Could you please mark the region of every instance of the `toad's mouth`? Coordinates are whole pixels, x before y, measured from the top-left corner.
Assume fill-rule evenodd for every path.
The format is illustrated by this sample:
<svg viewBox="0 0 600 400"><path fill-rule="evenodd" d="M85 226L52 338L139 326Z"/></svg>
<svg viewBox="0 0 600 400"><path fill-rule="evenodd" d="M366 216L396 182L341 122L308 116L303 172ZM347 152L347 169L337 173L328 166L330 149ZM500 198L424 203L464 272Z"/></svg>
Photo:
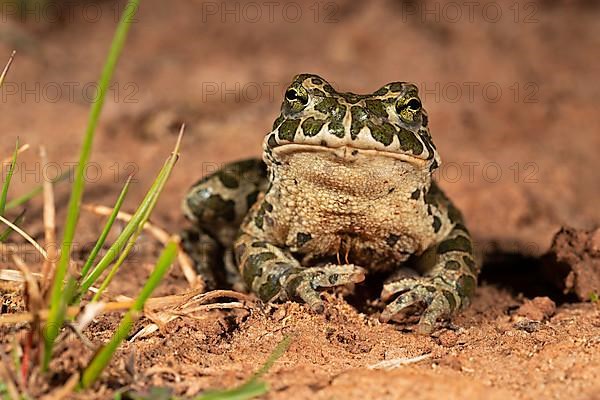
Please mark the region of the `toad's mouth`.
<svg viewBox="0 0 600 400"><path fill-rule="evenodd" d="M358 148L346 145L342 145L338 147L331 147L314 144L305 144L289 143L278 146L272 149L273 155L277 157L284 157L291 154L304 152L305 153L311 152L316 153L327 153L332 154L339 158L349 161L354 161L361 158L376 157L385 157L394 159L420 167L424 167L430 160L407 153L399 152L392 152L383 150Z"/></svg>

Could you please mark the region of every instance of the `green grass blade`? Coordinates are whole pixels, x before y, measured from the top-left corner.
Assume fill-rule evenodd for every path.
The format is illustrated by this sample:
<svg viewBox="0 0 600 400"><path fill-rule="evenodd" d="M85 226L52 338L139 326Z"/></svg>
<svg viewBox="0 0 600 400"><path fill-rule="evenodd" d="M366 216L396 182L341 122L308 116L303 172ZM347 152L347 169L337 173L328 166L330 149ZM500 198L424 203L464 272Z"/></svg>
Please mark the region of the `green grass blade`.
<svg viewBox="0 0 600 400"><path fill-rule="evenodd" d="M90 363L83 372L80 383L83 388L88 388L93 384L110 361L117 348L127 337L131 328L139 313L143 310L144 304L161 281L178 254L178 244L176 240L170 240L162 252L153 271L139 294L135 300L132 306L122 319L115 333L108 343L101 348L96 354Z"/></svg>
<svg viewBox="0 0 600 400"><path fill-rule="evenodd" d="M15 151L14 151L10 166L7 175L3 184L2 191L0 195L0 216L4 215L9 186L14 172L15 167L18 154L19 146L19 142L17 137L16 144Z"/></svg>
<svg viewBox="0 0 600 400"><path fill-rule="evenodd" d="M82 280L80 284L79 296L84 295L122 250L131 236L135 231L142 217L150 206L152 198L156 195L156 191L159 181L163 176L164 171L162 169L157 178L147 193L146 196L125 227L106 253L97 264L86 276L82 276Z"/></svg>
<svg viewBox="0 0 600 400"><path fill-rule="evenodd" d="M250 380L256 380L260 378L267 373L274 364L288 349L290 345L292 340L292 336L285 336L283 340L277 345L263 365L251 378Z"/></svg>
<svg viewBox="0 0 600 400"><path fill-rule="evenodd" d="M265 382L257 381L251 381L236 388L232 389L215 392L210 392L195 398L195 400L247 400L264 395L268 392L268 387Z"/></svg>
<svg viewBox="0 0 600 400"><path fill-rule="evenodd" d="M79 298L91 287L110 264L129 242L129 240L146 220L147 220L155 205L159 195L163 188L178 158L179 151L184 127L182 126L181 131L173 151L165 163L142 202L128 223L107 252L87 276L82 277L79 294Z"/></svg>
<svg viewBox="0 0 600 400"><path fill-rule="evenodd" d="M131 236L128 240L126 245L124 249L119 256L119 257L98 289L98 290L94 295L91 301L94 302L100 301L101 295L106 289L109 285L123 263L129 254L134 245L141 230L140 227L143 227L143 224L140 224L135 234Z"/></svg>
<svg viewBox="0 0 600 400"><path fill-rule="evenodd" d="M113 266L111 270L93 297L92 301L99 301L102 294L108 286L127 257L133 248L139 236L143 230L145 224L149 218L158 200L158 198L163 188L174 165L174 163L169 162L172 157L171 155L165 166L165 172L157 177L158 184L156 187L155 194L150 197L148 206L143 213L140 213L140 218L136 225L135 232L128 238L126 246Z"/></svg>
<svg viewBox="0 0 600 400"><path fill-rule="evenodd" d="M94 136L99 117L101 113L108 88L117 62L124 45L134 12L138 8L139 0L128 0L127 11L123 13L119 22L99 81L97 97L91 106L88 123L81 148L79 160L68 206L61 249L61 255L56 267L50 298L50 310L44 337L44 348L42 364L42 371L47 371L55 340L58 335L64 321L64 316L60 311L60 304L63 293L63 281L66 275L70 261L71 250L77 224L79 218L81 201L85 185L85 172L91 153Z"/></svg>
<svg viewBox="0 0 600 400"><path fill-rule="evenodd" d="M18 207L24 204L30 200L34 197L43 192L43 185L39 185L34 187L31 191L19 197L12 200L7 203L5 209L8 210ZM51 181L52 184L56 184L62 182L67 179L70 175L72 171L69 169Z"/></svg>
<svg viewBox="0 0 600 400"><path fill-rule="evenodd" d="M108 219L105 224L100 236L96 242L94 247L90 253L81 271L81 276L85 276L88 273L105 241L112 227L124 200L127 194L131 181L131 175L127 180L123 188L118 197L111 213Z"/></svg>

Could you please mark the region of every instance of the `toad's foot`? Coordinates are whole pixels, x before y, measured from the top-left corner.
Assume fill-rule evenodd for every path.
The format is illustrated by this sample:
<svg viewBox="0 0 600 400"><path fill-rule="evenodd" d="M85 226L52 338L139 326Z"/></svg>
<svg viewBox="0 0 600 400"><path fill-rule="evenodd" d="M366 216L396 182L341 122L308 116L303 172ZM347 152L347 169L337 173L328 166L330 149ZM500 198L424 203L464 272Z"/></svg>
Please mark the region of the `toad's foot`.
<svg viewBox="0 0 600 400"><path fill-rule="evenodd" d="M320 313L324 311L324 306L319 293L317 289L321 289L363 282L365 278L365 269L352 264L338 265L332 264L328 264L323 266L306 268L292 274L288 276L284 283L288 298L293 299L301 298L312 310Z"/></svg>
<svg viewBox="0 0 600 400"><path fill-rule="evenodd" d="M264 301L278 300L301 300L307 303L312 310L323 311L324 307L318 291L320 289L360 282L365 279L365 271L361 268L352 264L342 265L325 264L321 266L303 267L287 248L281 248L242 232L235 245L235 256L246 285Z"/></svg>
<svg viewBox="0 0 600 400"><path fill-rule="evenodd" d="M387 283L382 290L381 298L387 302L394 296L399 294L399 296L389 303L381 314L379 318L381 322L387 322L405 314L409 310L415 310L412 306L416 307L416 310L423 310L417 328L417 332L423 334L430 334L434 329L436 322L441 319L451 316L461 302L461 297L458 290L451 285L443 281L438 277L415 277Z"/></svg>

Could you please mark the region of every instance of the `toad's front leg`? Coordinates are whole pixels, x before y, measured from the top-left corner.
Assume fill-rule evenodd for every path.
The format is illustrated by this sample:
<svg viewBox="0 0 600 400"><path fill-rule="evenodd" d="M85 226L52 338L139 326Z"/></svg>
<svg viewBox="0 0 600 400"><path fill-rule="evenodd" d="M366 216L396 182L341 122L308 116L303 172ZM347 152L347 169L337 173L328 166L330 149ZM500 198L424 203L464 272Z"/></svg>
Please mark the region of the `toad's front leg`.
<svg viewBox="0 0 600 400"><path fill-rule="evenodd" d="M288 250L273 245L259 238L243 232L235 242L235 256L242 276L248 287L264 301L279 300L303 300L313 311L321 312L325 309L319 294L320 289L362 282L366 276L363 269L352 264L340 265L329 264L321 266L309 267L303 267Z"/></svg>
<svg viewBox="0 0 600 400"><path fill-rule="evenodd" d="M393 279L385 283L381 296L384 301L388 301L397 295L395 299L389 303L380 316L381 322L386 322L408 310L415 310L414 306L422 306L416 310L423 310L417 328L418 332L424 334L430 334L433 330L437 321L442 318L449 317L469 304L477 284L478 266L474 260L472 243L470 235L466 227L459 221L444 239L432 249L435 259L433 267L422 276L413 278Z"/></svg>

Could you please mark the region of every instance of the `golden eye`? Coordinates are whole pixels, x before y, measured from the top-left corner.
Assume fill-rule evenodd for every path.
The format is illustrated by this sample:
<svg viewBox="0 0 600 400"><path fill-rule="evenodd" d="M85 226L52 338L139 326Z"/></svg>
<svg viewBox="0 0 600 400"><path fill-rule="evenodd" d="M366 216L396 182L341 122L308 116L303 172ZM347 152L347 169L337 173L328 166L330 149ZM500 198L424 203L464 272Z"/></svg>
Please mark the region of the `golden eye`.
<svg viewBox="0 0 600 400"><path fill-rule="evenodd" d="M285 93L285 98L291 110L292 111L296 112L300 111L305 108L309 101L309 96L307 91L303 86L289 87Z"/></svg>
<svg viewBox="0 0 600 400"><path fill-rule="evenodd" d="M422 109L422 104L420 100L416 97L400 98L396 104L396 110L399 115L404 122L411 123L415 122L418 118L418 116Z"/></svg>

